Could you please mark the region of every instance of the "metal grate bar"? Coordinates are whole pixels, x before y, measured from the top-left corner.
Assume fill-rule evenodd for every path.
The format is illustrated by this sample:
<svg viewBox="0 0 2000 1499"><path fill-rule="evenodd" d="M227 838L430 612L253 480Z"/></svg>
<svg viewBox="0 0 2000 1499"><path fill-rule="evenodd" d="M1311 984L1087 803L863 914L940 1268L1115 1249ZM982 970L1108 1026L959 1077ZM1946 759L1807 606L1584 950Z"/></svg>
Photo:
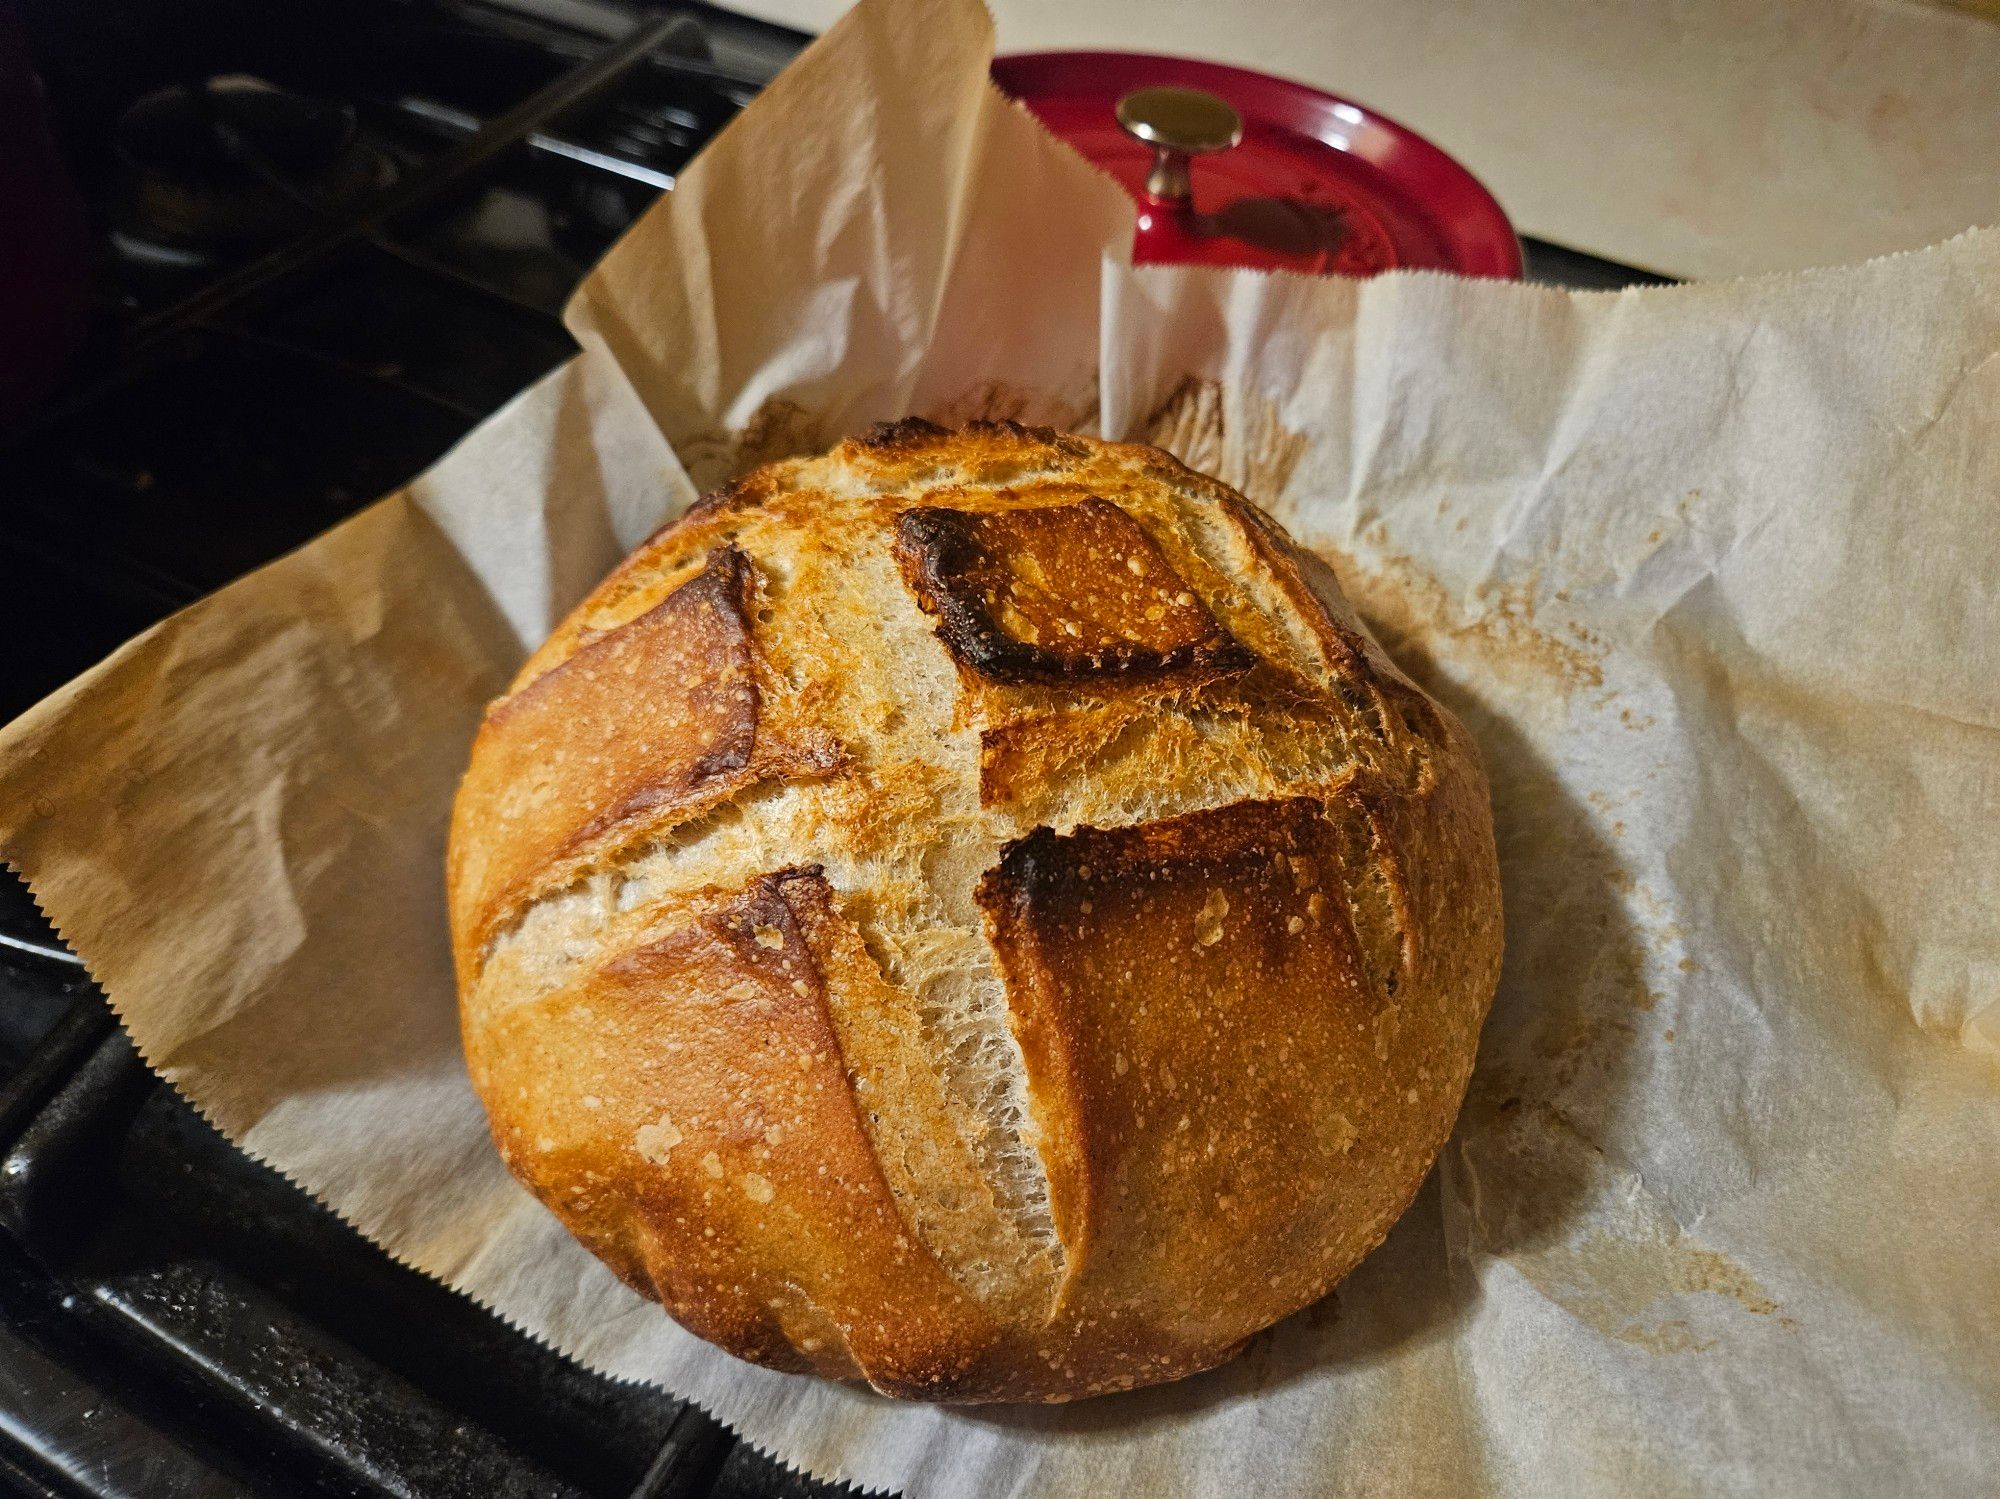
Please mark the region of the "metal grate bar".
<svg viewBox="0 0 2000 1499"><path fill-rule="evenodd" d="M595 99L637 61L676 38L699 37L699 25L685 13L669 13L639 27L627 37L496 118L456 149L386 191L356 217L327 225L217 281L135 326L131 342L134 351L208 319L232 303L383 228L393 219L482 170L506 150L531 136L546 120Z"/></svg>

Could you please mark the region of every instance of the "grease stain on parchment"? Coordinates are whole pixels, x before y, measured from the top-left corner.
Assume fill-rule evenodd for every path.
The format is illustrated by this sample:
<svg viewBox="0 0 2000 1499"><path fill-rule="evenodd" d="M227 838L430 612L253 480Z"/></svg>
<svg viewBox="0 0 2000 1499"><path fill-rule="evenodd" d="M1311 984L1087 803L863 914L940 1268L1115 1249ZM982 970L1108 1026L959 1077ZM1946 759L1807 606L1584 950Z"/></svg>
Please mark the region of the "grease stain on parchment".
<svg viewBox="0 0 2000 1499"><path fill-rule="evenodd" d="M846 436L828 414L785 397L768 398L739 429L692 434L675 445L684 466L700 492L706 493L766 463L822 454ZM997 381L982 381L953 398L914 414L953 430L974 421L1008 421L1073 430L1089 430L1097 422L1098 402L1094 376L1071 394L1028 390Z"/></svg>
<svg viewBox="0 0 2000 1499"><path fill-rule="evenodd" d="M1549 1248L1512 1258L1510 1263L1546 1298L1601 1333L1658 1354L1700 1353L1715 1346L1719 1338L1698 1334L1688 1316L1651 1320L1663 1303L1697 1295L1716 1296L1757 1317L1773 1317L1779 1305L1742 1266L1724 1254L1689 1239L1677 1230L1634 1237L1598 1232L1576 1244ZM1780 1318L1780 1326L1792 1326L1791 1318Z"/></svg>
<svg viewBox="0 0 2000 1499"><path fill-rule="evenodd" d="M1217 381L1188 376L1143 421L1137 439L1165 449L1193 469L1215 477L1261 505L1269 506L1283 493L1310 443L1306 435L1284 426L1275 403L1253 392L1237 393L1233 420L1224 388Z"/></svg>
<svg viewBox="0 0 2000 1499"><path fill-rule="evenodd" d="M1028 426L1044 426L1089 434L1098 426L1099 406L1094 373L1086 384L1070 395L1033 391L998 381L981 382L955 397L920 414L939 425L954 429L975 421L1009 421Z"/></svg>
<svg viewBox="0 0 2000 1499"><path fill-rule="evenodd" d="M1480 1141L1460 1147L1471 1181L1472 1232L1480 1251L1503 1259L1544 1298L1600 1333L1658 1354L1697 1353L1712 1347L1729 1332L1728 1315L1772 1318L1787 1330L1796 1326L1762 1284L1739 1263L1685 1230L1634 1174L1622 1171L1555 1106L1512 1097L1481 1122ZM1586 1203L1589 1207L1554 1238L1538 1219L1537 1203L1555 1199Z"/></svg>

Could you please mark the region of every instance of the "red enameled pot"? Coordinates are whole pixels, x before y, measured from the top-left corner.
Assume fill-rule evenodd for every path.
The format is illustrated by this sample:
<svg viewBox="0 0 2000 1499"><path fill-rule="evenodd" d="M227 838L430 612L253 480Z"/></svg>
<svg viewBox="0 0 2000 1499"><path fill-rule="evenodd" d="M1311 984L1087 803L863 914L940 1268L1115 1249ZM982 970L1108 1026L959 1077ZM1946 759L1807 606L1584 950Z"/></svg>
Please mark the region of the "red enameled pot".
<svg viewBox="0 0 2000 1499"><path fill-rule="evenodd" d="M1051 52L998 57L992 69L996 83L1086 158L1121 182L1138 205L1133 256L1139 262L1185 262L1364 276L1392 268L1430 268L1476 276L1519 278L1523 265L1520 245L1501 206L1465 167L1415 132L1367 108L1294 82L1234 67L1186 59L1109 52Z"/></svg>

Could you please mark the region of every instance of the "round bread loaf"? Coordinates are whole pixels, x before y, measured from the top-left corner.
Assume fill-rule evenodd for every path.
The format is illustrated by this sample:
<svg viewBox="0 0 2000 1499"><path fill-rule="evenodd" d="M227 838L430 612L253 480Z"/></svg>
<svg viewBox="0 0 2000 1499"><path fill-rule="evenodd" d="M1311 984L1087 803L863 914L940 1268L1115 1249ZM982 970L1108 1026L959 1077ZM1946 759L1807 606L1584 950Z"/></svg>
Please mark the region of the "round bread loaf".
<svg viewBox="0 0 2000 1499"><path fill-rule="evenodd" d="M1255 1332L1321 1297L1386 1235L1441 1149L1461 1100L1500 965L1500 902L1486 785L1464 729L1397 672L1357 624L1328 569L1236 493L1154 449L1001 424L951 431L910 420L750 474L649 539L564 622L485 717L453 814L448 881L467 1056L503 1158L594 1253L693 1332L744 1358L927 1400L1060 1400L1171 1379L1225 1360Z"/></svg>

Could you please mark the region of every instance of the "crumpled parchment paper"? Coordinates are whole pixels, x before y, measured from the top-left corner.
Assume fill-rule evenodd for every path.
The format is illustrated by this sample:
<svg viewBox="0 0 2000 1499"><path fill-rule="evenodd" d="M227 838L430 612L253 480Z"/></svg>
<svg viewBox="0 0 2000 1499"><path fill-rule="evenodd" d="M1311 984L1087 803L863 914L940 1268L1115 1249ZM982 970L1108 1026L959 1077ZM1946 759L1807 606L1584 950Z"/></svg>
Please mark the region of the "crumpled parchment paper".
<svg viewBox="0 0 2000 1499"><path fill-rule="evenodd" d="M1364 283L1128 266L1125 201L985 84L990 26L971 1L866 0L727 129L581 290L570 315L586 352L518 398L408 489L154 629L0 733L0 840L156 1066L241 1146L299 1180L381 1245L602 1371L664 1384L802 1469L918 1495L1988 1493L2000 1449L2000 242L1990 231L1853 269L1608 296L1399 273ZM1507 965L1461 1126L1413 1210L1347 1283L1220 1370L1169 1387L1058 1408L926 1409L741 1364L690 1337L602 1270L500 1167L460 1058L441 887L446 810L481 707L556 618L656 522L734 471L912 410L946 420L1005 414L1157 441L1242 488L1329 556L1390 650L1469 723L1490 766L1507 902Z"/></svg>

